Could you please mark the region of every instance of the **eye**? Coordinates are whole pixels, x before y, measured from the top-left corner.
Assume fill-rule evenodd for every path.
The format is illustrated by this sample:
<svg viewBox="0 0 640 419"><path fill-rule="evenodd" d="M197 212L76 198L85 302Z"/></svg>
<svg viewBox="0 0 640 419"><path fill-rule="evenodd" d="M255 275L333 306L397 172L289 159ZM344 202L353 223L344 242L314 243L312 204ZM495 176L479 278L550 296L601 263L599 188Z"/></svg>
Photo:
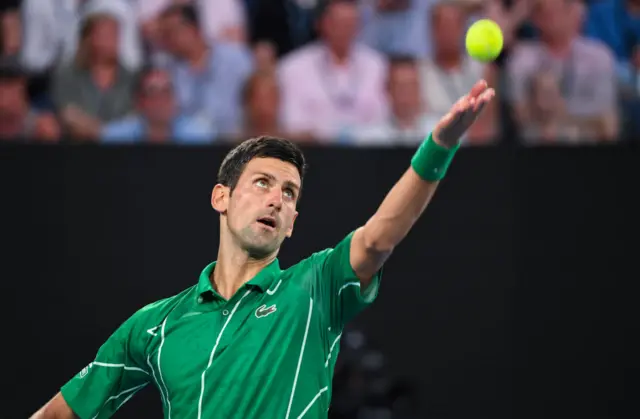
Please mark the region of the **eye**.
<svg viewBox="0 0 640 419"><path fill-rule="evenodd" d="M290 189L288 188L284 190L284 195L289 199L294 199L295 197L295 195L292 189Z"/></svg>
<svg viewBox="0 0 640 419"><path fill-rule="evenodd" d="M264 179L258 179L254 184L260 188L267 188L268 186L268 182Z"/></svg>

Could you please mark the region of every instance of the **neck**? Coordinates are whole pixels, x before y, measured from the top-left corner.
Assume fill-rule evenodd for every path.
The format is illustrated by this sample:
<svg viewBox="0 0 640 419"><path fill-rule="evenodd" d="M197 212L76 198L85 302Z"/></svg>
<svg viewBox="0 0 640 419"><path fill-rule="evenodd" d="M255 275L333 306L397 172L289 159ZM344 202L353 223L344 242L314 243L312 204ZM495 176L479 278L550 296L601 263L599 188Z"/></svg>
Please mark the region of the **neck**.
<svg viewBox="0 0 640 419"><path fill-rule="evenodd" d="M563 39L547 40L546 43L547 48L552 55L562 57L568 54L570 50L572 42L572 38L567 38Z"/></svg>
<svg viewBox="0 0 640 419"><path fill-rule="evenodd" d="M410 129L415 127L419 116L418 112L394 112L395 123L399 128L406 129Z"/></svg>
<svg viewBox="0 0 640 419"><path fill-rule="evenodd" d="M266 120L259 118L255 118L249 125L249 131L252 136L266 135L276 135L279 130L277 122L271 119Z"/></svg>
<svg viewBox="0 0 640 419"><path fill-rule="evenodd" d="M348 49L343 50L341 49L329 48L330 56L331 61L335 64L339 66L345 65L347 64L349 60L350 52Z"/></svg>
<svg viewBox="0 0 640 419"><path fill-rule="evenodd" d="M462 63L462 58L460 54L456 53L455 54L447 52L435 53L435 62L437 66L447 71L452 70L456 70L460 68Z"/></svg>
<svg viewBox="0 0 640 419"><path fill-rule="evenodd" d="M202 68L205 66L208 55L209 50L207 46L203 42L199 41L194 43L193 47L186 55L186 60L190 66L197 68Z"/></svg>
<svg viewBox="0 0 640 419"><path fill-rule="evenodd" d="M170 123L166 122L148 122L147 129L147 135L148 142L153 143L158 143L165 142L171 134Z"/></svg>
<svg viewBox="0 0 640 419"><path fill-rule="evenodd" d="M246 251L242 250L228 240L225 242L221 234L221 241L216 264L212 277L210 280L214 289L224 298L228 300L246 283L256 276L259 272L275 260L278 252L261 259L256 259L249 256Z"/></svg>

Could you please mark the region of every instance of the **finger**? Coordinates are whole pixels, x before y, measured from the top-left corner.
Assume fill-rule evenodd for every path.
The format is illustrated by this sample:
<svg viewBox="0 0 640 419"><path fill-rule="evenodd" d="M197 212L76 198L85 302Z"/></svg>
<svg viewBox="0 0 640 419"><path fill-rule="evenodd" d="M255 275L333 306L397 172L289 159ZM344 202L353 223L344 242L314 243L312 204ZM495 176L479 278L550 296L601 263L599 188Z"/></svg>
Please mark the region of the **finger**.
<svg viewBox="0 0 640 419"><path fill-rule="evenodd" d="M468 95L468 97L478 97L484 92L487 90L488 86L487 82L484 80L480 80L472 87Z"/></svg>
<svg viewBox="0 0 640 419"><path fill-rule="evenodd" d="M492 89L488 89L480 95L480 96L476 101L476 105L475 103L474 110L476 112L480 112L479 108L482 106L483 107L491 101L495 95L495 91Z"/></svg>

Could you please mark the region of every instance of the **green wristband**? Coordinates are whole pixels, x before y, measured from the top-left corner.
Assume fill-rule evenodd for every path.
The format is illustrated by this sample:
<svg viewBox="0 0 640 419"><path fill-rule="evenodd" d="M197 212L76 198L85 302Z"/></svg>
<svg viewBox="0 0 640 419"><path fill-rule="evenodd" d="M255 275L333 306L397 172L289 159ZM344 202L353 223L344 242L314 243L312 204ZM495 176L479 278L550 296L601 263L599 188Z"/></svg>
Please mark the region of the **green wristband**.
<svg viewBox="0 0 640 419"><path fill-rule="evenodd" d="M432 137L432 133L430 133L427 139L420 146L412 158L411 165L415 172L423 179L427 181L438 181L443 179L452 160L460 145L458 144L452 148L448 149L436 143Z"/></svg>

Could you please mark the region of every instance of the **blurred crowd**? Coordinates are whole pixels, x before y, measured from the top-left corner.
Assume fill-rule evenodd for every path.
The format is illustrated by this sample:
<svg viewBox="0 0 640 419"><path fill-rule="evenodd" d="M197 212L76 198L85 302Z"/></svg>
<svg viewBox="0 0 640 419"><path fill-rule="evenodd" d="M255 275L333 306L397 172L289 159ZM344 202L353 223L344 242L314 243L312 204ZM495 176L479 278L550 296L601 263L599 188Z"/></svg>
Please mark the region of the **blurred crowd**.
<svg viewBox="0 0 640 419"><path fill-rule="evenodd" d="M497 98L463 139L467 146L512 142L530 145L555 143L580 144L640 138L640 0L126 0L9 0L0 5L0 139L28 142L170 143L193 144L232 142L260 134L282 135L300 142L362 146L417 145L460 96L482 77L497 89ZM481 18L493 18L503 29L506 47L495 62L485 64L469 59L464 48L465 33L471 22Z"/></svg>

